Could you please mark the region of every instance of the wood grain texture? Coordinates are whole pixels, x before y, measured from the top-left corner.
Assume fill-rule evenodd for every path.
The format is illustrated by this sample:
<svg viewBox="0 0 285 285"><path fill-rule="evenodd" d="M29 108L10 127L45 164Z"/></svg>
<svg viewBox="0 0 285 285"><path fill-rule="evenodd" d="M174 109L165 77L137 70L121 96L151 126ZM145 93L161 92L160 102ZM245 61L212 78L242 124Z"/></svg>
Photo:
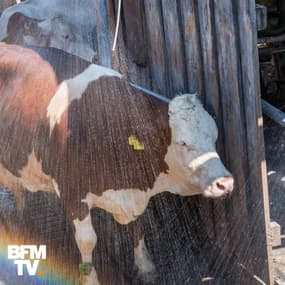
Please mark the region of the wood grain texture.
<svg viewBox="0 0 285 285"><path fill-rule="evenodd" d="M232 199L228 201L226 205L227 211L227 219L228 237L236 237L233 239L228 239L225 244L226 253L230 256L235 256L242 264L249 245L249 241L247 225L248 215L247 216L246 197L247 184L246 177L246 171L248 171L248 165L246 149L246 141L244 125L244 114L241 105L242 95L240 92L239 69L239 55L236 44L237 42L235 31L234 18L232 3L228 1L214 1L212 8L214 12L214 24L216 35L216 46L217 54L219 83L220 89L221 111L223 115L224 144L225 158L235 178L235 192ZM250 263L250 259L248 257L246 260ZM241 280L247 277L241 276ZM242 231L241 224L243 225Z"/></svg>
<svg viewBox="0 0 285 285"><path fill-rule="evenodd" d="M165 0L161 2L163 23L165 42L166 57L167 67L167 73L169 85L167 93L169 97L173 97L185 90L187 80L186 77L186 73L184 61L185 60L183 46L181 26L180 21L181 17L178 13L178 6L177 1Z"/></svg>
<svg viewBox="0 0 285 285"><path fill-rule="evenodd" d="M198 92L198 94L203 94L202 77L201 52L201 44L205 42L200 41L199 34L198 20L198 16L195 10L197 5L195 5L195 1L191 0L189 1L185 1L181 0L180 3L180 9L182 26L183 38L183 47L185 50L185 61L184 63L186 67L187 83L187 88L191 94L192 93Z"/></svg>
<svg viewBox="0 0 285 285"><path fill-rule="evenodd" d="M258 56L258 52L256 44L257 38L255 7L254 2L236 2L235 11L238 16L236 20L237 22L238 32L237 36L239 45L238 47L241 53L240 62L240 76L241 90L243 97L243 104L246 128L247 152L247 158L249 170L246 177L249 189L247 192L247 201L249 216L249 226L250 236L258 236L260 237L255 243L250 246L251 250L251 255L256 257L253 261L253 268L256 272L260 271L269 285L273 282L272 270L266 272L265 268L272 268L271 248L264 246L268 243L267 238L270 234L270 225L268 191L268 186L265 178L267 175L265 164L262 111L261 112L260 89L260 84L258 78L259 71ZM256 201L255 197L261 195L260 200Z"/></svg>
<svg viewBox="0 0 285 285"><path fill-rule="evenodd" d="M152 88L159 93L169 95L169 83L167 77L167 68L165 48L164 33L162 23L161 5L159 0L144 0L144 7L146 19L146 23L148 38L148 42L149 64L150 64Z"/></svg>
<svg viewBox="0 0 285 285"><path fill-rule="evenodd" d="M96 31L94 31L93 38L94 45L96 45L97 54L95 63L108 67L111 67L111 47L109 39L109 34L108 15L108 11L106 1L94 0L94 16L96 19Z"/></svg>
<svg viewBox="0 0 285 285"><path fill-rule="evenodd" d="M144 30L142 15L142 6L143 2L140 0L135 1L131 0L123 1L123 7L125 27L126 40L127 44L128 53L130 53L130 57L137 65L142 66L146 66L147 62L147 54L145 37Z"/></svg>

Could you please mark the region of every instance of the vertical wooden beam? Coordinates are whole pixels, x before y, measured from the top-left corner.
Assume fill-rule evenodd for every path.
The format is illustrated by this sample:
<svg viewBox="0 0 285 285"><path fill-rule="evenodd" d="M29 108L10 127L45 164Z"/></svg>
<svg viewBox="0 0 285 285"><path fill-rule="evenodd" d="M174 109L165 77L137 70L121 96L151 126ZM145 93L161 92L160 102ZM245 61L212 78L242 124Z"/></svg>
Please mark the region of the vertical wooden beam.
<svg viewBox="0 0 285 285"><path fill-rule="evenodd" d="M173 97L178 94L183 92L186 88L187 83L187 79L185 65L185 61L181 27L179 21L178 9L177 5L177 1L169 0L161 0L162 11L163 23L165 38L167 68L169 87L169 89L167 93L169 97Z"/></svg>
<svg viewBox="0 0 285 285"><path fill-rule="evenodd" d="M128 52L130 54L129 58L135 63L140 66L146 66L147 62L147 57L146 42L144 33L144 29L142 15L142 4L143 4L141 0L124 0L123 3L124 18L125 26L125 33Z"/></svg>
<svg viewBox="0 0 285 285"><path fill-rule="evenodd" d="M246 192L248 188L246 182L246 171L248 171L245 134L244 121L244 115L241 109L241 102L239 86L238 54L236 44L236 36L235 32L233 9L231 1L224 0L220 1L214 0L211 5L211 12L214 17L213 27L215 35L216 49L216 57L218 65L219 91L223 121L223 136L225 157L225 162L233 174L235 181L235 190L231 198L226 202L227 230L227 237L222 246L225 256L223 263L219 264L220 268L225 267L228 271L235 264L238 269L239 264L242 264L248 248L249 242L247 222ZM239 277L241 284L246 281L247 277L240 271L240 277L234 275L230 276L228 282L235 283ZM218 240L219 245L223 244Z"/></svg>
<svg viewBox="0 0 285 285"><path fill-rule="evenodd" d="M162 22L161 5L159 0L145 0L144 5L146 24L148 39L148 44L147 48L148 50L151 75L152 88L159 93L164 94L168 94L169 87L168 83L167 74L167 66L165 50L164 32L163 29Z"/></svg>
<svg viewBox="0 0 285 285"><path fill-rule="evenodd" d="M116 50L113 53L111 50L112 67L116 70L122 73L127 79L128 77L128 72L126 55L126 51L125 44L123 36L123 28L121 23L120 25ZM115 32L116 22L117 12L116 7L117 9L117 1L113 2L113 0L104 0L106 1L107 13L108 17L109 37L110 46L114 45L113 44Z"/></svg>
<svg viewBox="0 0 285 285"><path fill-rule="evenodd" d="M202 86L203 82L201 64L201 46L199 38L199 28L197 23L198 19L197 20L198 16L195 11L195 6L193 0L188 1L180 0L180 11L182 24L183 38L184 40L183 44L185 52L185 64L187 72L187 89L190 93L194 93L198 92L201 96L203 93L203 88Z"/></svg>
<svg viewBox="0 0 285 285"><path fill-rule="evenodd" d="M247 200L249 216L249 225L251 241L250 249L250 253L253 258L252 262L253 269L256 274L268 284L273 284L272 252L271 245L269 241L270 231L270 226L269 207L267 177L264 148L263 127L263 122L261 109L259 71L257 43L256 16L255 1L236 1L234 8L237 16L236 21L239 33L237 34L240 53L240 79L246 128L247 154L248 166L247 181L249 189L247 192Z"/></svg>
<svg viewBox="0 0 285 285"><path fill-rule="evenodd" d="M197 1L197 15L199 22L199 33L201 45L202 68L203 72L203 80L204 94L202 94L204 100L208 108L208 109L215 118L218 124L219 130L223 130L222 118L222 114L220 104L220 99L219 80L217 66L217 57L214 34L214 17L213 12L211 9L211 0L207 0L203 1Z"/></svg>
<svg viewBox="0 0 285 285"><path fill-rule="evenodd" d="M208 110L215 119L219 130L218 144L217 142L219 154L224 157L223 126L223 117L220 106L220 97L218 71L216 56L216 48L214 40L213 21L213 17L211 9L210 1L207 0L203 1L198 1L195 8L198 20L198 24L197 28L199 32L199 36L197 40L199 40L201 44L200 56L201 60L201 66L203 78L203 92L201 96ZM224 203L220 201L219 202L211 201L200 197L200 202L205 212L203 216L208 218L208 220L204 219L210 235L216 239L222 240L222 237L226 235L224 227L225 227L225 210ZM212 214L207 214L207 212Z"/></svg>
<svg viewBox="0 0 285 285"><path fill-rule="evenodd" d="M111 49L109 35L109 29L108 20L107 5L106 1L96 0L94 0L95 13L96 21L96 49L98 53L97 58L98 56L98 64L100 64L104 66L110 67L112 66L111 59Z"/></svg>
<svg viewBox="0 0 285 285"><path fill-rule="evenodd" d="M129 77L131 81L141 85L142 87L150 88L150 74L148 57L147 52L148 52L147 45L146 25L145 22L143 0L124 0L122 4L123 4L123 9L122 22L124 30L124 36L126 43L126 52L128 68Z"/></svg>

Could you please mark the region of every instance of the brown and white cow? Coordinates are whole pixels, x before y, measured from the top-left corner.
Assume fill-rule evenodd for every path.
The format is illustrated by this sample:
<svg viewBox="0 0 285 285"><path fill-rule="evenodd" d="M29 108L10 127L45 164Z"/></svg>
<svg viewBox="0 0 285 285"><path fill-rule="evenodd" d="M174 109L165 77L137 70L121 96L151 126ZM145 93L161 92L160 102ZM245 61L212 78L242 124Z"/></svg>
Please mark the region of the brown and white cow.
<svg viewBox="0 0 285 285"><path fill-rule="evenodd" d="M88 62L59 50L50 48L37 48L36 52L30 49L0 43L0 185L11 189L16 195L22 191L48 191L56 193L62 201L67 216L74 226L76 242L80 251L83 263L89 264L90 270L88 275L84 277L84 284L98 284L97 274L92 264L92 252L96 244L97 237L91 222L90 209L97 207L111 213L116 221L121 224L129 224L143 214L152 196L165 191L184 196L200 194L212 198L221 197L233 191L233 178L223 165L214 147L218 134L215 122L203 108L197 96L187 94L176 97L168 104L135 89L116 71ZM154 269L143 240L136 242L135 261L142 275L149 275Z"/></svg>

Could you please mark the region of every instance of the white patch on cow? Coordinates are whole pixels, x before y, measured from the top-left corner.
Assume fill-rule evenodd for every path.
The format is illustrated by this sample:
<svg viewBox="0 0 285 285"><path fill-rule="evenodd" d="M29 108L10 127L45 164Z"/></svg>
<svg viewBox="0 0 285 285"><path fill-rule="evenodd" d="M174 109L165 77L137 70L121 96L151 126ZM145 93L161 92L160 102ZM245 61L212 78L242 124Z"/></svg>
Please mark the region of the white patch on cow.
<svg viewBox="0 0 285 285"><path fill-rule="evenodd" d="M85 263L92 264L92 253L96 245L97 241L97 236L93 227L90 214L89 212L88 216L81 221L78 218L73 221L75 228L75 237L77 245L81 254L82 262ZM98 285L100 284L98 280L96 272L94 266L92 266L92 270L88 276L83 276L84 280L84 285Z"/></svg>
<svg viewBox="0 0 285 285"><path fill-rule="evenodd" d="M26 189L31 192L44 191L49 192L53 192L54 190L53 184L52 182L52 178L44 173L42 169L42 166L41 161L38 161L35 155L34 151L31 151L33 152L29 155L27 164L19 171L20 177L18 178L22 186Z"/></svg>
<svg viewBox="0 0 285 285"><path fill-rule="evenodd" d="M138 273L141 279L148 283L153 283L155 278L155 268L145 244L144 238L139 241L139 245L135 248L134 249L135 264L137 267L139 271Z"/></svg>
<svg viewBox="0 0 285 285"><path fill-rule="evenodd" d="M0 279L0 285L6 285L3 280L2 282Z"/></svg>
<svg viewBox="0 0 285 285"><path fill-rule="evenodd" d="M97 241L97 236L92 225L91 217L90 212L87 217L81 221L78 218L73 221L75 228L75 238L82 257L82 262L88 263L92 263L92 252L96 245Z"/></svg>
<svg viewBox="0 0 285 285"><path fill-rule="evenodd" d="M82 202L86 202L89 208L97 207L103 209L108 212L112 214L115 220L122 224L127 224L135 219L142 214L146 207L149 201L150 196L148 192L144 192L138 189L128 189L116 190L111 189L103 192L102 196L98 196L90 192L87 193L86 199L82 200Z"/></svg>
<svg viewBox="0 0 285 285"><path fill-rule="evenodd" d="M111 213L116 221L121 224L127 224L135 220L143 213L147 206L149 202L150 198L162 192L167 191L176 194L180 194L182 195L188 191L188 196L191 190L185 189L183 185L173 179L169 174L161 173L156 180L153 188L146 191L143 191L139 189L124 189L116 190L110 189L103 192L101 196L88 192L86 198L81 202L87 202L89 209L96 207L103 209L108 212ZM192 189L191 195L200 194L193 189Z"/></svg>
<svg viewBox="0 0 285 285"><path fill-rule="evenodd" d="M60 123L61 117L64 112L68 107L73 100L80 99L83 94L91 82L97 80L102 77L107 76L112 76L120 78L123 76L116 71L99 65L90 64L88 68L73 78L63 81L58 88L55 94L50 101L47 110L47 117L49 118L50 126L50 134L56 124Z"/></svg>
<svg viewBox="0 0 285 285"><path fill-rule="evenodd" d="M60 193L59 188L57 183L53 178L52 180L52 184L53 182L54 189L58 197L60 198Z"/></svg>
<svg viewBox="0 0 285 285"><path fill-rule="evenodd" d="M191 170L195 171L201 167L204 164L211 159L216 158L220 159L217 153L218 152L205 152L207 153L203 154L196 158L191 161L188 166Z"/></svg>
<svg viewBox="0 0 285 285"><path fill-rule="evenodd" d="M52 182L52 178L43 172L42 167L41 161L38 161L35 155L34 151L32 151L28 158L27 164L19 171L20 177L15 176L8 170L4 166L0 164L0 185L9 189L15 192L25 189L26 190L32 192L42 191L51 192L55 191L54 186Z"/></svg>

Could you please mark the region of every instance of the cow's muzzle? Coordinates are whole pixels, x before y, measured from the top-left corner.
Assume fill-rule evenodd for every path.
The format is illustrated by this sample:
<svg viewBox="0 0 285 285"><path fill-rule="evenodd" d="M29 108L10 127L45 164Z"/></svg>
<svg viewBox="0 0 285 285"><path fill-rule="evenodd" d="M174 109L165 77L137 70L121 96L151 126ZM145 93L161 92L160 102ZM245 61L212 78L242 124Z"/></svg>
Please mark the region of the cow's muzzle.
<svg viewBox="0 0 285 285"><path fill-rule="evenodd" d="M226 176L224 177L220 177L214 180L204 192L204 196L208 197L213 198L223 197L228 195L233 191L234 187L234 179L230 176Z"/></svg>

